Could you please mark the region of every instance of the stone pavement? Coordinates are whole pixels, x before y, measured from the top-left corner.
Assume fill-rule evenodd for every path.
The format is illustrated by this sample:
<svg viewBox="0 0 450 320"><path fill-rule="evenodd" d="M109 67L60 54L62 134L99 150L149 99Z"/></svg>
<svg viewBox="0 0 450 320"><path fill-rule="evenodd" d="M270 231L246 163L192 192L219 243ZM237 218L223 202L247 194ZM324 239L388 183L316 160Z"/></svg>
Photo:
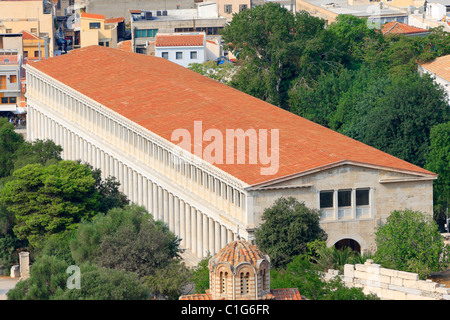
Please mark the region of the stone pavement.
<svg viewBox="0 0 450 320"><path fill-rule="evenodd" d="M10 289L14 288L19 279L15 278L12 278L8 276L0 276L0 300L7 300L7 298L6 294Z"/></svg>

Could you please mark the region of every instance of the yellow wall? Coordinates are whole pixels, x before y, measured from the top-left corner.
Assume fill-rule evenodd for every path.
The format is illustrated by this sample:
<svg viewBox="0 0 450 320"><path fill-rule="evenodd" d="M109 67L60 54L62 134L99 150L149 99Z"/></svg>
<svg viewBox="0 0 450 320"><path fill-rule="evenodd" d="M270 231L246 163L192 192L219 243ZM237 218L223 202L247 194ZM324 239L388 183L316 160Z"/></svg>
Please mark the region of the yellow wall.
<svg viewBox="0 0 450 320"><path fill-rule="evenodd" d="M80 46L84 47L92 45L98 45L100 42L109 41L109 47L117 48L117 28L109 24L105 25L104 20L100 19L81 17L80 25L81 27L80 35L81 41ZM100 23L100 29L90 29L90 22L95 22Z"/></svg>
<svg viewBox="0 0 450 320"><path fill-rule="evenodd" d="M0 28L0 32L5 32L5 29L12 29L12 33L18 33L24 30L31 32L31 28L36 28L39 34L47 33L50 38L49 45L50 43L50 49L49 56L53 56L54 44L55 37L54 36L54 27L52 14L44 14L42 1L0 1L0 19L5 26Z"/></svg>
<svg viewBox="0 0 450 320"><path fill-rule="evenodd" d="M35 51L39 51L39 43L40 41L41 58L45 58L45 42L42 38L41 40L23 40L23 45L24 57L26 51L28 54L28 58L34 58L35 56Z"/></svg>

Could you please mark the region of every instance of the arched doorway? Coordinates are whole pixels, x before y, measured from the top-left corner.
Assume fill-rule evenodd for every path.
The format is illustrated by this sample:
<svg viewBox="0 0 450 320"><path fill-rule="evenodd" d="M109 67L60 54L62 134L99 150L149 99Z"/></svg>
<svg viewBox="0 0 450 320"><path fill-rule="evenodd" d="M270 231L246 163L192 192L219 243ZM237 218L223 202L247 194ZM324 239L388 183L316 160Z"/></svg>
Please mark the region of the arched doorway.
<svg viewBox="0 0 450 320"><path fill-rule="evenodd" d="M336 242L334 246L338 249L342 249L346 247L348 247L355 251L359 253L361 252L361 248L360 244L356 241L352 239L346 238L348 239L342 239L337 242Z"/></svg>

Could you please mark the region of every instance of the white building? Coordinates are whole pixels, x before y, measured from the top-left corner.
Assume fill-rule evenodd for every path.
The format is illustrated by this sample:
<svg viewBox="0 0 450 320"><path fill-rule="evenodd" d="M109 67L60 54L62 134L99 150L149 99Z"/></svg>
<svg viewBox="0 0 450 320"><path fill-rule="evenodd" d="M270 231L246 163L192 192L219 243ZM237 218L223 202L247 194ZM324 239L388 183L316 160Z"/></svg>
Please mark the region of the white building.
<svg viewBox="0 0 450 320"><path fill-rule="evenodd" d="M121 184L121 190L134 202L147 208L154 218L165 222L182 240L180 245L201 257L216 253L228 243L238 237L252 241L264 210L280 197L294 197L311 208L321 209L322 215L321 224L328 236L328 246L346 243L361 251L374 249L374 229L387 218L392 211L408 208L433 215L433 181L437 175L354 140L164 59L98 46L75 49L67 54L27 65L28 140L51 139L63 148L62 159L81 160L101 169L103 177L114 175Z"/></svg>
<svg viewBox="0 0 450 320"><path fill-rule="evenodd" d="M207 60L206 37L205 33L181 33L179 34L157 34L155 42L155 56L163 58L187 68L192 63L202 63Z"/></svg>
<svg viewBox="0 0 450 320"><path fill-rule="evenodd" d="M437 58L432 61L418 65L418 70L421 75L426 73L430 75L434 80L437 84L441 85L444 90L446 91L447 95L447 99L450 104L450 55L445 55L447 56L442 56Z"/></svg>

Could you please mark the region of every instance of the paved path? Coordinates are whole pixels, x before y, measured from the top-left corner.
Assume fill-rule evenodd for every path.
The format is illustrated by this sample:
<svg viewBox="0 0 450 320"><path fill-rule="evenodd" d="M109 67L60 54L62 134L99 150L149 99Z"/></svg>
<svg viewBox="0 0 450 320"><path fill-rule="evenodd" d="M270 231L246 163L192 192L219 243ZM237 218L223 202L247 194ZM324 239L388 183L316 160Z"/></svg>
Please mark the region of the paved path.
<svg viewBox="0 0 450 320"><path fill-rule="evenodd" d="M6 295L7 291L15 287L15 286L18 281L18 279L7 277L9 276L0 276L0 300L7 300L7 296Z"/></svg>

